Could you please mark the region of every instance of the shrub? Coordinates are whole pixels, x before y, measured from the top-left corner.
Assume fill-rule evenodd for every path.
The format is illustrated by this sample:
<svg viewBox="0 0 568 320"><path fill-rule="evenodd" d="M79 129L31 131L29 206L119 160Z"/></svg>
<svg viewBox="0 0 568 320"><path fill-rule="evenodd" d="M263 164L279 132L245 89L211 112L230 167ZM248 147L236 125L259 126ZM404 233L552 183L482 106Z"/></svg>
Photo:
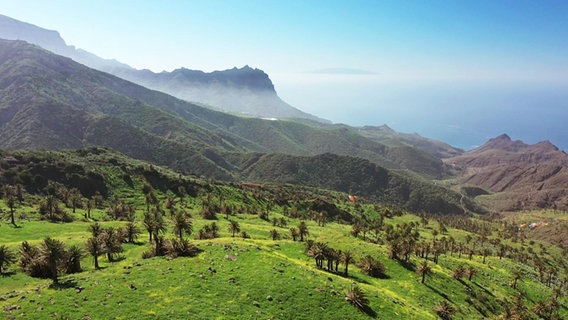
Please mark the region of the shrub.
<svg viewBox="0 0 568 320"><path fill-rule="evenodd" d="M434 305L433 310L440 318L447 320L451 319L452 317L457 311L454 306L447 301L443 300Z"/></svg>
<svg viewBox="0 0 568 320"><path fill-rule="evenodd" d="M370 276L375 277L384 277L386 276L385 272L386 268L385 267L382 263L371 256L369 255L363 257L360 261L358 265L362 271L364 273Z"/></svg>
<svg viewBox="0 0 568 320"><path fill-rule="evenodd" d="M363 310L369 307L369 301L365 293L357 285L353 285L352 287L348 289L345 293L345 299L351 304L362 310Z"/></svg>

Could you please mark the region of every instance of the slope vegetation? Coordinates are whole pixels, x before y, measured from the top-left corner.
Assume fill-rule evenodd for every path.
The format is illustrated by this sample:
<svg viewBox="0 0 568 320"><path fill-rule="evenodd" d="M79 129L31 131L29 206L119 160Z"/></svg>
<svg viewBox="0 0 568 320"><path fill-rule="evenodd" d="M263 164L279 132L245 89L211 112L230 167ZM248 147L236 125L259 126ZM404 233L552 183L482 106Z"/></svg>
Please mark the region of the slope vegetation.
<svg viewBox="0 0 568 320"><path fill-rule="evenodd" d="M503 222L464 216L415 215L395 207L365 201L349 202L346 194L314 188L276 184L236 183L227 184L183 175L100 148L90 148L86 150L58 152L40 151L11 153L1 152L0 181L9 188L3 188L0 209L6 212L14 211L16 226L1 221L0 252L15 259L3 260L0 279L0 312L4 318L125 318L156 319L267 318L426 319L539 318L566 319L566 265L561 248L542 242L523 241L533 230L520 230L506 218ZM182 234L189 247L196 249L189 257L177 255L173 244L181 243L177 217L181 215L191 222L190 231ZM55 276L44 269L29 269L27 261L42 266L49 261L54 243L62 243ZM53 223L45 205L48 201L65 214L67 222ZM114 240L97 252L92 251L94 238L103 241ZM27 256L30 247L39 250L37 255ZM130 240L130 230L137 230Z"/></svg>

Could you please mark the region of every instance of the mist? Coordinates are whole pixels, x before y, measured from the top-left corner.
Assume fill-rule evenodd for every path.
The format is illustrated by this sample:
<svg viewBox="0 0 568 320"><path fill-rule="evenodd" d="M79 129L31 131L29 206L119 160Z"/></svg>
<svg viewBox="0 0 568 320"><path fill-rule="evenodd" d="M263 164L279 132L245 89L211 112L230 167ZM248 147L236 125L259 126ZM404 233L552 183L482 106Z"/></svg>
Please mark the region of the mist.
<svg viewBox="0 0 568 320"><path fill-rule="evenodd" d="M397 131L412 133L444 141L452 145L468 150L480 145L489 139L506 132L514 139L520 139L528 143L534 143L545 140L549 140L563 150L568 150L565 121L568 117L568 85L560 83L502 82L490 81L410 80L398 79L386 80L380 75L343 75L290 74L273 76L278 93L288 103L307 112L336 122L357 126L386 124Z"/></svg>

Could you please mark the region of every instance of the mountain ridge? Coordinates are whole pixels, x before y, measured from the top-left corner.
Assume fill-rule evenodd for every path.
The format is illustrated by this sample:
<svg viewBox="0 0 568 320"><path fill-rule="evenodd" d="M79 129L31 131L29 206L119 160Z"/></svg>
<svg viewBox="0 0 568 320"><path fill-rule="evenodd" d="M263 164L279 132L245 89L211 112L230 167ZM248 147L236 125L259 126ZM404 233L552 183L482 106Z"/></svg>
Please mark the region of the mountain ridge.
<svg viewBox="0 0 568 320"><path fill-rule="evenodd" d="M73 61L22 41L0 40L0 84L0 120L0 146L7 149L74 148L96 145L107 146L132 157L149 161L184 172L222 180L233 181L251 176L253 171L244 172L241 164L249 152L287 153L290 161L312 165L319 154L333 152L343 156L326 160L327 166L333 167L335 161L343 163L336 169L347 182L354 178L346 174L357 167L357 159L364 158L378 168L380 163L400 170L395 149L358 135L353 128L338 126L326 126L320 129L292 121L272 121L250 118L242 118L197 106L157 91L153 91L108 74L88 68ZM263 175L262 170L273 170L279 166L278 157L269 157L265 164L254 170L256 175ZM428 183L424 185L412 184L416 194L425 194L421 189L434 188L433 184ZM431 170L445 170L440 160ZM449 211L462 210L454 202ZM357 179L382 179L361 176ZM418 152L415 154L427 157L426 153ZM392 190L397 194L403 191Z"/></svg>
<svg viewBox="0 0 568 320"><path fill-rule="evenodd" d="M482 146L452 158L444 159L445 163L459 169L461 173L457 176L457 182L463 185L471 185L491 191L493 194L484 197L490 199L487 203L494 203L493 207L498 210L517 210L551 208L568 210L568 197L564 193L565 187L568 183L568 155L548 141L542 141L531 145L518 140L513 141L508 135L504 134L488 141Z"/></svg>
<svg viewBox="0 0 568 320"><path fill-rule="evenodd" d="M69 46L57 31L46 29L2 15L0 15L0 37L9 40L23 40L36 45L60 55L65 56L92 68L109 73L152 89L164 92L184 100L199 103L211 108L263 118L304 118L320 122L329 123L332 122L304 112L286 103L278 96L268 75L259 69L254 69L247 66L240 69L236 68L208 73L202 71L183 68L168 72L155 73L147 69L141 70L134 69L128 65L113 59L104 59L84 50Z"/></svg>

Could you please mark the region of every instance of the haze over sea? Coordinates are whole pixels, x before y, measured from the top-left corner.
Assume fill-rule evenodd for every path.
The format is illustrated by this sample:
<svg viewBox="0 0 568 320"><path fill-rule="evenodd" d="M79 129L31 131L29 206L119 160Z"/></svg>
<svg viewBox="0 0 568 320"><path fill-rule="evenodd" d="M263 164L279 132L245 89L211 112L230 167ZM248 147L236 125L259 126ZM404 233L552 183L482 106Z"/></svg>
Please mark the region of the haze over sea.
<svg viewBox="0 0 568 320"><path fill-rule="evenodd" d="M24 0L0 0L1 14L57 31L70 44L106 58L113 58L139 69L145 68L158 72L182 67L205 71L222 70L246 65L264 70L271 77L280 96L294 107L333 121L357 126L386 124L399 131L414 132L467 149L483 144L487 139L504 133L528 143L549 140L564 150L568 150L568 135L564 124L568 116L568 2L551 0L531 1L502 0L452 1L389 1L359 0L265 1L219 0L197 1L112 1L62 0L46 1Z"/></svg>
<svg viewBox="0 0 568 320"><path fill-rule="evenodd" d="M418 134L443 141L466 150L474 148L503 133L507 133L514 140L519 139L530 144L545 140L549 140L563 150L568 150L568 86L561 84L546 84L526 82L506 83L459 81L441 81L435 82L419 81L399 83L380 80L380 75L348 75L335 77L335 81L312 75L306 75L306 79L301 84L289 82L283 76L280 86L276 80L278 93L288 102L295 106L333 121L357 126L385 124L398 131Z"/></svg>

